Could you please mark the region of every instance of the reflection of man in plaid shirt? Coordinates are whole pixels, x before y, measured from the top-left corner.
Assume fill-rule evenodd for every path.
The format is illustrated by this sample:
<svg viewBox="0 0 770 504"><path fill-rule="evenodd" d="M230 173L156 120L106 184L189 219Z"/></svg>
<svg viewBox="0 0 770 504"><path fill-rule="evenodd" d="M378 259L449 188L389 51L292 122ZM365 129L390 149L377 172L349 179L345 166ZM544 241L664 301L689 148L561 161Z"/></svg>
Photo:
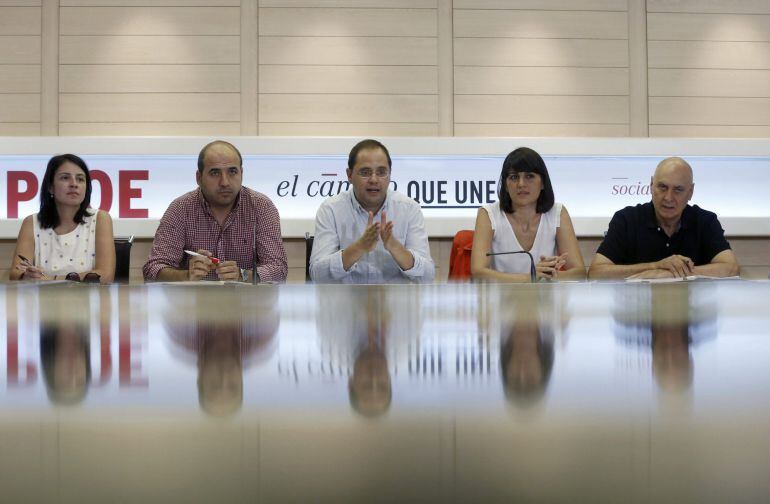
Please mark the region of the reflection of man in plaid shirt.
<svg viewBox="0 0 770 504"><path fill-rule="evenodd" d="M242 186L242 158L235 146L223 141L215 141L204 147L199 156L196 178L199 188L183 195L172 202L160 222L149 258L143 269L145 281L174 281L208 279L251 281L255 250L257 258L257 271L262 281L284 282L287 276L287 257L282 243L279 214L271 200L263 194ZM186 256L185 250L197 251L201 256Z"/></svg>

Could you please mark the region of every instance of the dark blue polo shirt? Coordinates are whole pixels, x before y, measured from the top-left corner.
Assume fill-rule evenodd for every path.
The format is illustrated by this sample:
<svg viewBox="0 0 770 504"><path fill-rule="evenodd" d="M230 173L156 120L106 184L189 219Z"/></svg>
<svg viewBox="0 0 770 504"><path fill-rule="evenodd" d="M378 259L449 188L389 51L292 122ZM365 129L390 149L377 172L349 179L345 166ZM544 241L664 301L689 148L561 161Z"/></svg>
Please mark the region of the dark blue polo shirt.
<svg viewBox="0 0 770 504"><path fill-rule="evenodd" d="M696 266L707 264L719 253L730 248L716 214L702 209L696 205L687 205L683 211L680 228L669 238L657 222L652 202L629 206L615 213L611 221L606 235L597 251L616 264L631 264L655 262L675 254L686 256L693 260Z"/></svg>

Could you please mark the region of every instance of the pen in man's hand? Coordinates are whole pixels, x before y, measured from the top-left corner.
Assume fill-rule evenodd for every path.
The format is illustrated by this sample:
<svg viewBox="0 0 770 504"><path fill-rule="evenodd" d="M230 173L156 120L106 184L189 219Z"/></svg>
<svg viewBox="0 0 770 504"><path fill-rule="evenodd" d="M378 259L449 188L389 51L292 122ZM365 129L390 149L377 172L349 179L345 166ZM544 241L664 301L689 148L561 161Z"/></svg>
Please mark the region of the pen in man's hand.
<svg viewBox="0 0 770 504"><path fill-rule="evenodd" d="M220 260L214 257L206 256L202 254L188 250L184 250L184 252L188 254L188 255L207 258L214 264L219 264Z"/></svg>

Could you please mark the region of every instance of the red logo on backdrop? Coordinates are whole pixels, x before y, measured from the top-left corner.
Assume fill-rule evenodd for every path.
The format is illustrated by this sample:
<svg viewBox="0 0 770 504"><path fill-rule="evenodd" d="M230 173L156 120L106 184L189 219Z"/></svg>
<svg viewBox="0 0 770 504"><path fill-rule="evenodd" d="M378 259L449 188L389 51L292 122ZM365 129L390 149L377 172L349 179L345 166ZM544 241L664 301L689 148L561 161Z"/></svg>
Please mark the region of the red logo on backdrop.
<svg viewBox="0 0 770 504"><path fill-rule="evenodd" d="M142 199L142 189L132 185L133 181L149 180L149 170L118 170L118 218L148 218L149 212L147 208L132 208L132 200ZM19 218L18 212L20 203L34 200L38 194L40 182L34 172L26 171L8 171L7 176L7 218L12 219ZM113 204L113 182L108 174L100 170L90 170L92 184L100 187L101 200L97 208L110 212ZM97 207L96 202L92 201L92 206Z"/></svg>
<svg viewBox="0 0 770 504"><path fill-rule="evenodd" d="M38 182L35 174L27 171L9 171L7 174L7 218L18 218L18 205L20 202L33 200L38 193ZM21 191L20 186L21 181L25 183L25 189Z"/></svg>

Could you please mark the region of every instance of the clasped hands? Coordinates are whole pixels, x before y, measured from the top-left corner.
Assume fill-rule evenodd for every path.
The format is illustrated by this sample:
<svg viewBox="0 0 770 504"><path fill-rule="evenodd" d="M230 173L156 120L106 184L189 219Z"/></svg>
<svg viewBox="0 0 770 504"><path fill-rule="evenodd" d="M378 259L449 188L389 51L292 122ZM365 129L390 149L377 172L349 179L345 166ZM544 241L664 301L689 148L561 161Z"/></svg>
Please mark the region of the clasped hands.
<svg viewBox="0 0 770 504"><path fill-rule="evenodd" d="M684 278L688 276L693 275L695 266L693 260L685 256L679 255L672 255L654 263L650 269L630 276L629 279L642 279L665 278Z"/></svg>
<svg viewBox="0 0 770 504"><path fill-rule="evenodd" d="M191 256L188 262L188 276L189 280L194 281L200 280L206 277L211 271L215 271L219 280L224 281L237 281L241 279L240 268L235 261L220 261L216 263L210 259L214 255L209 251L204 249L200 249L196 252L202 256Z"/></svg>
<svg viewBox="0 0 770 504"><path fill-rule="evenodd" d="M557 279L560 269L566 264L567 252L554 256L540 256L540 261L535 266L538 279L544 279L553 280Z"/></svg>

